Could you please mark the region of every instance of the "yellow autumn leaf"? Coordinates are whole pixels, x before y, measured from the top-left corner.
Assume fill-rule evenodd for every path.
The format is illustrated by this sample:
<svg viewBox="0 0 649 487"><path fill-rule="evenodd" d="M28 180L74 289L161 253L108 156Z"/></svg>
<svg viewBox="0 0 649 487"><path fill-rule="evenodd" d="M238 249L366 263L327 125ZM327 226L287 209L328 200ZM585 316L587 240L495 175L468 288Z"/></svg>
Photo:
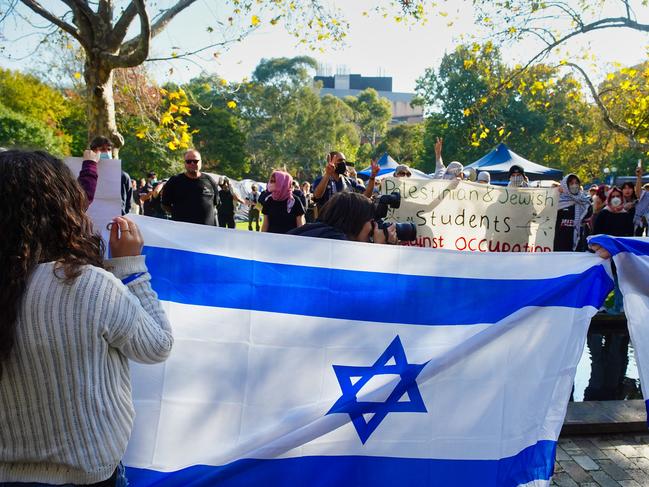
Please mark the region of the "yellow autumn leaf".
<svg viewBox="0 0 649 487"><path fill-rule="evenodd" d="M474 60L470 59L465 59L463 63L464 69L469 69L475 62Z"/></svg>
<svg viewBox="0 0 649 487"><path fill-rule="evenodd" d="M260 19L257 15L253 15L251 19L251 24L252 26L256 26L260 23Z"/></svg>
<svg viewBox="0 0 649 487"><path fill-rule="evenodd" d="M173 122L173 117L171 114L167 113L165 113L161 118L160 122L162 126L167 125Z"/></svg>
<svg viewBox="0 0 649 487"><path fill-rule="evenodd" d="M172 141L171 141L167 143L167 147L171 150L174 151L177 149L177 145Z"/></svg>
<svg viewBox="0 0 649 487"><path fill-rule="evenodd" d="M80 79L81 77L81 73L79 72L75 72L74 74L74 78L76 79Z"/></svg>
<svg viewBox="0 0 649 487"><path fill-rule="evenodd" d="M139 139L143 139L146 136L145 131L141 130L141 131L136 132L135 136Z"/></svg>
<svg viewBox="0 0 649 487"><path fill-rule="evenodd" d="M160 93L162 96L166 96L168 95L168 91L164 89L160 89Z"/></svg>
<svg viewBox="0 0 649 487"><path fill-rule="evenodd" d="M222 78L222 79L219 80L220 85L222 86L226 86L228 84L227 80L226 80Z"/></svg>
<svg viewBox="0 0 649 487"><path fill-rule="evenodd" d="M498 131L498 134L501 138L504 132L504 128L500 128Z"/></svg>
<svg viewBox="0 0 649 487"><path fill-rule="evenodd" d="M190 109L188 106L182 106L178 108L178 113L181 115L189 115L191 114Z"/></svg>
<svg viewBox="0 0 649 487"><path fill-rule="evenodd" d="M174 113L178 112L178 106L172 103L169 107L169 111L170 113Z"/></svg>
<svg viewBox="0 0 649 487"><path fill-rule="evenodd" d="M227 107L231 109L237 108L236 107L237 105L235 101L231 100L227 102Z"/></svg>
<svg viewBox="0 0 649 487"><path fill-rule="evenodd" d="M467 117L471 114L471 110L468 108L467 108L463 110L463 114L466 118Z"/></svg>
<svg viewBox="0 0 649 487"><path fill-rule="evenodd" d="M613 73L609 73L608 75L607 73L606 79L609 80L613 80L615 78L615 74Z"/></svg>
<svg viewBox="0 0 649 487"><path fill-rule="evenodd" d="M476 147L480 146L480 142L478 141L473 141L475 142L471 142L471 145Z"/></svg>

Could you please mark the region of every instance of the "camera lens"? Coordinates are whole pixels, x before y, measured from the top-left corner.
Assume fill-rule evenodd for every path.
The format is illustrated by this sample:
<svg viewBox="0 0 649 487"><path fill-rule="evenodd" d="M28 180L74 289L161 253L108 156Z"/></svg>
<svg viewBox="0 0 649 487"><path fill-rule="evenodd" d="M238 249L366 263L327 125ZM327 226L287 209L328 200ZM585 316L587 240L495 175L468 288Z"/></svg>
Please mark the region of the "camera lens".
<svg viewBox="0 0 649 487"><path fill-rule="evenodd" d="M417 234L417 229L415 224L410 222L403 223L396 223L396 234L399 241L412 241L416 240Z"/></svg>

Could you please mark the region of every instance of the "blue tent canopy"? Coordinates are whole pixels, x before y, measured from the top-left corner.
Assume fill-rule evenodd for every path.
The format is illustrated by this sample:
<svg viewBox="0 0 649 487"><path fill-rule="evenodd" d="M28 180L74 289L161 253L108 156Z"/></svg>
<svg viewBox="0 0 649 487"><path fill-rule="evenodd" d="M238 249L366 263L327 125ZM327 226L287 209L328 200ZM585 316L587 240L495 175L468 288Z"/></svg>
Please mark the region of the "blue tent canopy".
<svg viewBox="0 0 649 487"><path fill-rule="evenodd" d="M394 172L396 168L399 164L390 156L385 152L378 161L380 168L378 176L386 175ZM371 169L370 165L369 167L357 172L358 176L363 179L369 178Z"/></svg>
<svg viewBox="0 0 649 487"><path fill-rule="evenodd" d="M380 168L379 172L376 176L385 176L392 175L399 164L390 156L385 152L378 161ZM357 172L358 176L366 181L369 177L371 172L371 165L366 168ZM428 175L414 168L410 168L413 177L424 178L430 178Z"/></svg>
<svg viewBox="0 0 649 487"><path fill-rule="evenodd" d="M522 167L530 180L540 180L547 179L560 180L563 176L563 171L547 167L541 165L530 161L517 154L508 148L504 143L500 143L496 148L478 160L466 167L473 168L477 171L486 171L490 173L492 180L503 180L508 179L508 171L512 165L517 165Z"/></svg>

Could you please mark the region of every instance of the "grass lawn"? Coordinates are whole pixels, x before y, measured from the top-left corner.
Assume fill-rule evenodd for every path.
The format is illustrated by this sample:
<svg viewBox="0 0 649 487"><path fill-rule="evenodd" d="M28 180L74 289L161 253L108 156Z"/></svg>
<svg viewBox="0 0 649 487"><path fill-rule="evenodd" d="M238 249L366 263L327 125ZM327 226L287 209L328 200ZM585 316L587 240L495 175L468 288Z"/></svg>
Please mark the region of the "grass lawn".
<svg viewBox="0 0 649 487"><path fill-rule="evenodd" d="M238 230L243 230L248 231L248 222L235 222L236 228ZM255 229L255 225L253 221L253 230ZM260 229L262 221L260 218Z"/></svg>

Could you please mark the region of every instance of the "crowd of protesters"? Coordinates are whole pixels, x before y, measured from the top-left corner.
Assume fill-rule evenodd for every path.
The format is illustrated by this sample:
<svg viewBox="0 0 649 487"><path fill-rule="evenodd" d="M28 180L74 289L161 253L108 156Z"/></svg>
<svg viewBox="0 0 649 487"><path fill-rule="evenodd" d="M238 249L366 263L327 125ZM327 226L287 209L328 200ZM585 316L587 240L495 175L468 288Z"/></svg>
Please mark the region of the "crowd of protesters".
<svg viewBox="0 0 649 487"><path fill-rule="evenodd" d="M104 260L104 242L96 235L86 211L96 193L99 160L113 157L110 140L100 136L89 145L80 173L74 176L63 162L42 151L0 151L0 231L4 237L0 242L0 309L0 446L0 481L5 485L78 485L119 486L127 484L121 462L133 423L134 410L131 395L128 360L149 363L165 361L174 343L170 325L152 287L142 251L143 240L136 224L120 215L111 222L109 243L111 259ZM227 177L216 180L202 171L201 153L191 149L184 154L185 171L162 181L151 171L144 180L134 181L123 171L121 179L122 215L132 212L178 221L234 228L235 204L248 205L248 229L324 238L386 244L398 244L395 226L378 226L373 200L379 165L373 161L367 183L362 182L342 152L330 152L321 178L300 184L286 171L273 170L264 191L256 183L244 199L234 192ZM572 251L585 250L588 233L603 233L616 236L643 235L647 229L649 188L642 186L642 168L638 165L636 183L625 183L622 187L592 186L586 192L576 174L568 174L559 184L560 195L554 250ZM450 180L466 177L462 164L456 161L445 165L441 157L442 141L437 140L435 178ZM509 186L519 188L530 184L523 168L515 165L509 169ZM397 166L392 176L410 178L414 172L406 165ZM475 181L490 185L490 173L481 172Z"/></svg>

